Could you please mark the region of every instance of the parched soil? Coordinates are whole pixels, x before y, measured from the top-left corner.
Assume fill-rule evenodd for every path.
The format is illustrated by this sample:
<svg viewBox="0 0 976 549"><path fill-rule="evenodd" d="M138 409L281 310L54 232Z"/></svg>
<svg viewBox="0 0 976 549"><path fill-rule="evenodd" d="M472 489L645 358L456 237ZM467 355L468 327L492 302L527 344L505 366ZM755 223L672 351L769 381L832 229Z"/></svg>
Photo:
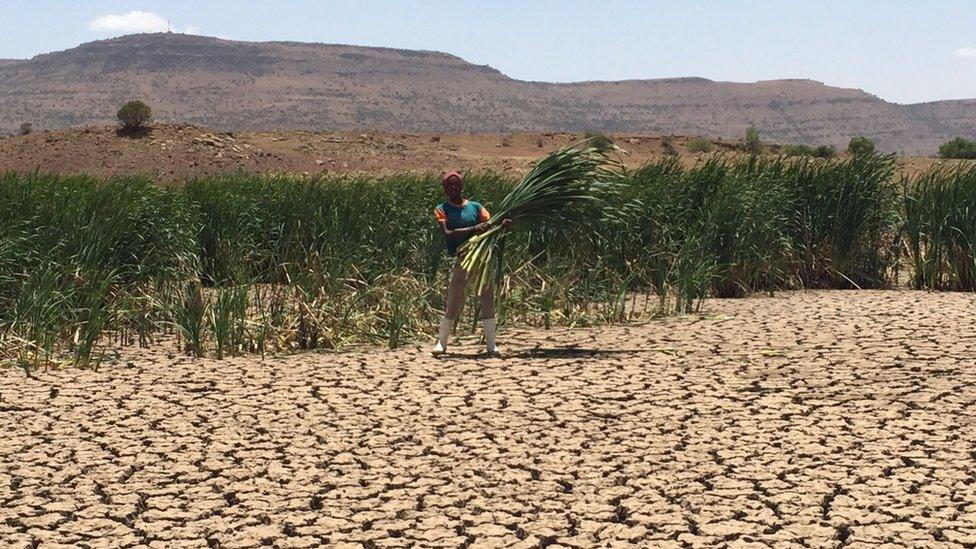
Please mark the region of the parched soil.
<svg viewBox="0 0 976 549"><path fill-rule="evenodd" d="M495 171L517 176L524 175L536 161L551 151L577 142L585 136L581 133L536 133L445 135L376 132L247 131L223 133L190 125L157 124L148 133L128 136L109 126L65 129L0 139L0 172L8 170L27 172L35 170L60 174L86 174L104 177L120 175L144 174L164 184L178 184L192 178L239 171L317 175L322 173L379 175L402 172L441 172L451 169L466 171ZM687 137L638 134L612 134L613 139L628 153L620 158L631 169L663 157L666 141L684 164L691 165L712 153L730 156L744 154L742 144L713 140L713 152L704 155L691 153L686 150ZM941 161L927 158L902 158L898 162L904 172L917 172ZM772 145L767 152L775 155L780 148Z"/></svg>
<svg viewBox="0 0 976 549"><path fill-rule="evenodd" d="M244 170L262 173L320 174L327 173L380 175L401 172L440 172L452 169L471 171L489 170L513 174L524 174L540 158L549 152L583 139L584 133L550 133L447 135L369 132L255 131L224 133L194 126L159 124L143 135L123 135L113 127L76 128L0 139L0 169L35 170L64 174L80 173L104 176L146 174L163 183L178 183L190 178ZM661 137L646 135L615 136L629 153L622 160L636 167L661 154ZM716 149L734 153L737 145L721 142ZM674 138L674 146L683 151L684 138ZM684 151L691 163L695 156Z"/></svg>
<svg viewBox="0 0 976 549"><path fill-rule="evenodd" d="M692 547L971 547L976 546L976 301L972 294L858 291L801 293L708 303L706 314L618 327L537 332L503 329L506 359L479 359L476 341L465 336L454 357L433 359L424 345L400 350L197 361L153 351L125 350L121 362L96 372L71 370L25 376L17 370L0 371L0 539L13 547L129 547L312 547L322 545L358 547L588 547L601 546Z"/></svg>

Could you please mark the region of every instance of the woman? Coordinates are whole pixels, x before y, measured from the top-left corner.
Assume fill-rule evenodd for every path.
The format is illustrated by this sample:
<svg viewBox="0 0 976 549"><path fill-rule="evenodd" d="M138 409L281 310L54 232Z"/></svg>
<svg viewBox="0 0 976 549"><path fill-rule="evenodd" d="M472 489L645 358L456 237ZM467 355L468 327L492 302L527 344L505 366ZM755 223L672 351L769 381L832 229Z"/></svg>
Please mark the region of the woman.
<svg viewBox="0 0 976 549"><path fill-rule="evenodd" d="M434 211L435 218L445 237L447 252L456 257L458 248L476 233L483 232L489 228L490 213L480 203L463 198L463 183L461 174L456 171L444 173L441 184L448 200L437 206ZM461 261L458 257L453 265L447 292L446 311L439 328L438 341L433 350L434 354L441 354L446 352L451 330L461 311L467 274L461 267ZM495 321L493 288L489 283L480 296L481 314L488 354L493 355L498 353L495 343L496 326ZM511 220L507 219L502 222L503 227L511 226Z"/></svg>

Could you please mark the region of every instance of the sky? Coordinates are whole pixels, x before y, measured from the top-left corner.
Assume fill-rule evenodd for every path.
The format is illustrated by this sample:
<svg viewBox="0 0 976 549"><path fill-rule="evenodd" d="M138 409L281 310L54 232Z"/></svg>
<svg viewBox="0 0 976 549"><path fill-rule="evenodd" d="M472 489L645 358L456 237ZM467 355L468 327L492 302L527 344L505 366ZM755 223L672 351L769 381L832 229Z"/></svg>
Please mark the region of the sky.
<svg viewBox="0 0 976 549"><path fill-rule="evenodd" d="M124 0L0 0L0 58L21 58L71 48L82 43L129 33L166 30L248 41L284 40L445 51L477 64L489 65L518 80L559 82L662 78L697 76L715 80L745 82L783 78L807 78L842 87L862 89L891 102L904 103L976 97L976 0L558 0L454 0L357 0L205 0L130 1Z"/></svg>

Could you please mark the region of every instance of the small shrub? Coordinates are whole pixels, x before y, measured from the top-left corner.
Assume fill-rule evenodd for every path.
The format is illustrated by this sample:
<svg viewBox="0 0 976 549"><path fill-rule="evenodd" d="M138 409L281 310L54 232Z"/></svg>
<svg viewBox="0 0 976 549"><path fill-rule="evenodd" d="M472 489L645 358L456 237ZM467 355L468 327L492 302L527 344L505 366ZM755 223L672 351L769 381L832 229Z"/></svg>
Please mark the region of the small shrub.
<svg viewBox="0 0 976 549"><path fill-rule="evenodd" d="M862 136L858 136L851 139L848 146L848 152L854 156L875 154L875 143L870 139Z"/></svg>
<svg viewBox="0 0 976 549"><path fill-rule="evenodd" d="M152 119L152 115L150 107L142 101L130 101L121 107L117 113L117 117L124 130L131 131L135 131L148 126Z"/></svg>
<svg viewBox="0 0 976 549"><path fill-rule="evenodd" d="M814 156L821 158L833 158L836 154L836 147L829 145L820 145L815 148L813 152Z"/></svg>
<svg viewBox="0 0 976 549"><path fill-rule="evenodd" d="M605 134L597 132L586 132L583 138L590 141L590 145L601 149L608 148L613 145L613 139Z"/></svg>
<svg viewBox="0 0 976 549"><path fill-rule="evenodd" d="M710 152L713 148L713 144L707 139L699 137L690 140L684 145L689 152L696 153L705 153Z"/></svg>
<svg viewBox="0 0 976 549"><path fill-rule="evenodd" d="M957 137L940 145L939 152L939 156L946 159L976 159L976 140L971 140L961 137Z"/></svg>
<svg viewBox="0 0 976 549"><path fill-rule="evenodd" d="M780 148L783 155L790 156L802 156L824 158L833 158L836 154L836 147L828 145L821 145L814 147L802 145L785 145Z"/></svg>
<svg viewBox="0 0 976 549"><path fill-rule="evenodd" d="M32 124L28 122L26 122L21 124L19 129L20 135L27 135L31 133L32 131Z"/></svg>
<svg viewBox="0 0 976 549"><path fill-rule="evenodd" d="M662 154L669 156L678 156L678 152L673 143L671 137L662 137Z"/></svg>
<svg viewBox="0 0 976 549"><path fill-rule="evenodd" d="M762 152L762 144L758 130L755 126L750 126L746 131L746 135L745 139L747 151L752 154L758 154Z"/></svg>
<svg viewBox="0 0 976 549"><path fill-rule="evenodd" d="M801 145L782 145L781 150L782 154L789 156L815 156L815 150L809 146L800 144Z"/></svg>

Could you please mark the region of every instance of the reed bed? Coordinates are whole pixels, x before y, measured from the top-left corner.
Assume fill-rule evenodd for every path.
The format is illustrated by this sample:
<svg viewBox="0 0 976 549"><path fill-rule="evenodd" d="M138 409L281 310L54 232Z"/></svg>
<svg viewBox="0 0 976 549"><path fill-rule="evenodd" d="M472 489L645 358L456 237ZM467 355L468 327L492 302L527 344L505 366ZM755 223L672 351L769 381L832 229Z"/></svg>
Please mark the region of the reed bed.
<svg viewBox="0 0 976 549"><path fill-rule="evenodd" d="M913 287L920 289L968 291L976 291L976 164L951 168L937 168L902 181L906 253L911 262Z"/></svg>
<svg viewBox="0 0 976 549"><path fill-rule="evenodd" d="M161 188L142 178L99 179L9 173L0 176L0 356L27 369L53 364L95 367L118 345L174 342L182 353L215 357L368 344L395 347L428 334L439 318L449 263L431 213L442 199L436 175L399 175L379 178L232 175L188 182L180 188ZM639 315L696 312L704 299L800 288L882 288L896 283L900 267L908 270L914 287L938 290L976 290L976 167L936 170L908 179L897 179L892 156L862 155L840 161L806 158L709 159L689 168L670 158L620 176L605 199L581 206L571 226L523 223L507 237L498 295L501 323L539 326L599 324L626 320ZM516 185L514 179L487 173L466 176L466 193L492 208ZM469 307L461 323L473 326L477 311Z"/></svg>

